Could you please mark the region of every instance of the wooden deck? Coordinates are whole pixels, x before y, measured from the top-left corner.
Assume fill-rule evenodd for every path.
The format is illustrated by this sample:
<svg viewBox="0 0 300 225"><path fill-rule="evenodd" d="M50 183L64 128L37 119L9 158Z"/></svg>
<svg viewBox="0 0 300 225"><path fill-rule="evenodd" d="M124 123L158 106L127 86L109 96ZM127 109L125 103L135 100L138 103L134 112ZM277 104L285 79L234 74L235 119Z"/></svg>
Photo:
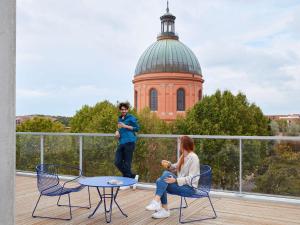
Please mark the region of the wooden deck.
<svg viewBox="0 0 300 225"><path fill-rule="evenodd" d="M249 224L262 225L272 224L277 225L300 224L300 205L295 205L248 200L244 200L237 198L211 197L219 218L192 224L238 224L242 225ZM50 224L84 224L88 225L95 224L106 224L102 206L92 219L88 219L88 216L92 211L97 203L99 198L95 189L91 187L92 210L73 208L73 220L64 222L65 221L32 218L31 213L38 197L36 185L36 178L17 176L16 179L16 224L24 224L28 225L33 224L37 225ZM125 218L115 207L113 211L111 224L138 224L142 225L147 224L158 224L162 225L166 224L178 224L178 210L172 211L170 218L158 220L151 218L151 212L145 211L145 207L153 197L153 191L137 190L121 190L118 198L118 202L129 217ZM38 208L36 212L40 215L53 216L68 216L68 208L62 207L58 207L55 205L57 198L53 197L42 197ZM184 210L184 217L188 216L191 218L198 216L212 215L207 199L189 200L189 207ZM83 189L80 193L76 193L71 196L72 204L88 205L87 191ZM178 206L179 200L177 197L169 196L170 207Z"/></svg>

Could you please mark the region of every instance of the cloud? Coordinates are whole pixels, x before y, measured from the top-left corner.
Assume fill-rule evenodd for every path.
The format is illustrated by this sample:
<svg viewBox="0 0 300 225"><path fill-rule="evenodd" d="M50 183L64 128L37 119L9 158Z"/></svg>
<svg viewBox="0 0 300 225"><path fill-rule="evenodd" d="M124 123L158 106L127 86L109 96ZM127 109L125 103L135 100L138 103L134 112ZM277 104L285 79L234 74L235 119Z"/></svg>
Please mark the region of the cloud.
<svg viewBox="0 0 300 225"><path fill-rule="evenodd" d="M145 1L131 0L101 1L97 0L81 1L21 0L17 6L17 114L41 112L71 115L84 104L94 104L98 101L107 99L114 103L118 100L129 100L133 103L133 89L132 80L136 64L143 51L156 40L156 36L160 30L159 16L163 14L166 6L165 1L157 0ZM267 114L280 114L300 111L300 99L295 97L300 95L300 24L300 2L295 0L279 1L271 4L267 1L236 1L228 0L204 1L192 0L188 1L174 0L170 4L170 11L176 15L176 27L180 40L192 49L198 58L204 75L204 92L211 95L217 89L228 89L234 92L242 91Z"/></svg>

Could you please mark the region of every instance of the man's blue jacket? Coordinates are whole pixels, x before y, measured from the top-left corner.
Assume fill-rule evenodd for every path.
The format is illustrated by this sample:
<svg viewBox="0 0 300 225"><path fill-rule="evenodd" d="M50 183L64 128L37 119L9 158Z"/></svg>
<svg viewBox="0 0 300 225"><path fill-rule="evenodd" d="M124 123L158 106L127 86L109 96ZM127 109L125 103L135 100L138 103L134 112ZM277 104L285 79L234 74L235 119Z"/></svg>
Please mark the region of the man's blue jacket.
<svg viewBox="0 0 300 225"><path fill-rule="evenodd" d="M140 128L138 122L138 121L134 116L130 114L126 114L126 115L123 120L121 115L120 117L119 115L118 121L123 123L126 125L132 126L134 130L130 130L125 128L119 128L120 137L119 140L119 144L123 144L131 142L136 142L137 138L135 132L138 132Z"/></svg>

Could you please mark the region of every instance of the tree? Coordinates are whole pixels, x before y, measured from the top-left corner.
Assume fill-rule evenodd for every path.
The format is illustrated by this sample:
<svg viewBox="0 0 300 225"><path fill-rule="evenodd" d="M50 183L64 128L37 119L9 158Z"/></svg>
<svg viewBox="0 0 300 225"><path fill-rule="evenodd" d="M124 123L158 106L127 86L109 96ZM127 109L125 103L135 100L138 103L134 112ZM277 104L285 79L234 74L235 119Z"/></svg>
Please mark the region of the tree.
<svg viewBox="0 0 300 225"><path fill-rule="evenodd" d="M173 132L181 134L208 135L268 135L270 132L268 126L268 121L263 114L260 108L254 104L250 104L244 94L240 93L234 95L229 91L222 92L218 90L216 93L210 96L206 96L192 108L187 113L186 118L178 118L173 124ZM239 142L236 140L206 140L196 141L196 150L202 163L210 164L214 170L214 183L218 188L229 189L237 189L239 179ZM258 166L268 153L266 144L258 141L253 141L250 143L244 142L243 153L243 159L249 159L251 163L243 164L243 176L256 170Z"/></svg>
<svg viewBox="0 0 300 225"><path fill-rule="evenodd" d="M270 122L270 127L272 135L279 135L279 127L278 123L274 120Z"/></svg>
<svg viewBox="0 0 300 225"><path fill-rule="evenodd" d="M155 113L151 112L149 108L144 108L142 111L137 114L138 120L139 118L140 129L140 133L147 134L165 134L170 133L170 130L168 124L164 121L159 118Z"/></svg>
<svg viewBox="0 0 300 225"><path fill-rule="evenodd" d="M229 91L220 92L219 90L211 96L205 96L202 101L198 102L187 114L186 120L188 133L193 134L227 135L269 135L268 125L268 121L263 114L260 108L253 104L249 104L245 94L239 93L235 96Z"/></svg>
<svg viewBox="0 0 300 225"><path fill-rule="evenodd" d="M118 107L107 101L97 103L95 106L89 107L91 106L84 105L80 110L76 112L75 116L70 120L71 128L71 132L80 133L80 132L87 133L113 133L116 131L117 127Z"/></svg>
<svg viewBox="0 0 300 225"><path fill-rule="evenodd" d="M40 149L40 136L35 136L26 134L28 135L17 135L16 140L16 168L20 170L34 170L35 166L39 163L40 158L38 153ZM17 126L17 132L63 132L64 128L63 124L50 118L46 117L34 117L27 120ZM66 143L66 139L71 139L68 137L59 142L56 137L47 136L44 140L44 145L45 159L54 151L49 151L48 145L51 143L54 145L63 147L67 145ZM64 159L59 154L60 159Z"/></svg>
<svg viewBox="0 0 300 225"><path fill-rule="evenodd" d="M256 187L254 190L262 193L275 194L285 195L300 196L300 152L296 150L299 149L299 145L294 147L291 142L285 141L287 142L281 141L274 146L274 150L273 154L266 158L265 158L264 162L259 169L258 175L255 179L255 183Z"/></svg>
<svg viewBox="0 0 300 225"><path fill-rule="evenodd" d="M32 118L27 120L17 126L17 132L63 132L64 130L64 125L58 121L45 117L34 117Z"/></svg>

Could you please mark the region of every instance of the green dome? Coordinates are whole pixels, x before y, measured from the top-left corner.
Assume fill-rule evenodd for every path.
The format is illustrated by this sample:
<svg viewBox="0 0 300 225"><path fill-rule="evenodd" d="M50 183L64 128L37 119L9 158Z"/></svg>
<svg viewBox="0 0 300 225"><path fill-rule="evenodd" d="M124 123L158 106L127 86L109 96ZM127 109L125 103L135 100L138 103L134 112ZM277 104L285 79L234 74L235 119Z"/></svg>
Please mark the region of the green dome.
<svg viewBox="0 0 300 225"><path fill-rule="evenodd" d="M174 72L189 73L197 75L202 75L201 68L197 58L193 52L185 45L181 42L179 40L166 38L167 39L160 39L147 48L140 58L137 64L135 71L135 76L148 73L169 72Z"/></svg>

